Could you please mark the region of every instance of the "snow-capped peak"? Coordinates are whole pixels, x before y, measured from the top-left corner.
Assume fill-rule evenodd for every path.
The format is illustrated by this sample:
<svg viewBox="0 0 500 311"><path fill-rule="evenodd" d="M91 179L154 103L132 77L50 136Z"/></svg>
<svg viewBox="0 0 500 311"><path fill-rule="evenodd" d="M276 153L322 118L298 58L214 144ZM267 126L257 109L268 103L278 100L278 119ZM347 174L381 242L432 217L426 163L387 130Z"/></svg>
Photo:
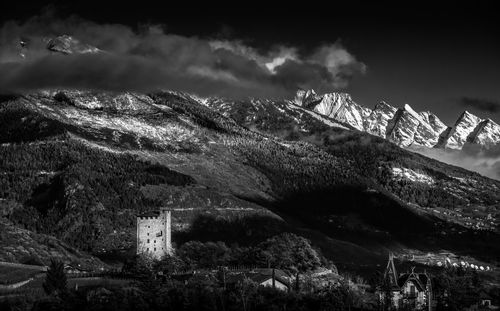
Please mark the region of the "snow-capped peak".
<svg viewBox="0 0 500 311"><path fill-rule="evenodd" d="M471 143L479 144L488 147L500 143L500 126L495 122L490 119L485 119L478 124L472 133L468 135L467 141Z"/></svg>
<svg viewBox="0 0 500 311"><path fill-rule="evenodd" d="M101 50L95 47L81 42L77 39L71 36L67 35L63 35L47 40L47 49L51 51L66 54L76 54L97 53L101 51Z"/></svg>
<svg viewBox="0 0 500 311"><path fill-rule="evenodd" d="M418 115L409 104L405 104L404 106L404 110L405 110L409 113L416 118L418 118Z"/></svg>
<svg viewBox="0 0 500 311"><path fill-rule="evenodd" d="M429 111L419 112L415 111L410 105L406 104L401 108L397 109L383 101L378 102L372 110L355 103L349 93L330 93L319 95L312 90L299 90L295 99L296 104L309 109L362 131L388 139L402 146L419 145L429 147L443 147L461 149L466 142L474 143L486 146L500 143L500 125L489 119L483 120L465 110L453 127L449 127L440 120L436 115Z"/></svg>
<svg viewBox="0 0 500 311"><path fill-rule="evenodd" d="M347 124L361 131L364 131L364 121L370 114L371 110L359 105L352 100L350 94L346 93L327 93L329 94L324 94L319 102L314 102L311 108L315 111L326 116L334 119L345 124Z"/></svg>
<svg viewBox="0 0 500 311"><path fill-rule="evenodd" d="M407 112L419 122L421 126L425 127L428 131L434 132L434 130L427 122L422 119L421 115L416 112L410 105L406 104L404 106L404 110Z"/></svg>
<svg viewBox="0 0 500 311"><path fill-rule="evenodd" d="M315 91L313 89L307 90L305 90L299 89L296 94L294 101L295 105L306 107L317 101L321 100L321 97L317 95Z"/></svg>
<svg viewBox="0 0 500 311"><path fill-rule="evenodd" d="M478 117L467 111L464 111L458 119L453 127L445 138L444 147L455 149L461 149L465 143L469 140L469 136L473 133L482 120Z"/></svg>
<svg viewBox="0 0 500 311"><path fill-rule="evenodd" d="M386 131L389 121L393 119L395 112L396 114L397 109L384 101L380 101L380 102L376 104L374 108L371 112L369 116L365 119L364 124L365 131L371 134L384 138L386 137Z"/></svg>

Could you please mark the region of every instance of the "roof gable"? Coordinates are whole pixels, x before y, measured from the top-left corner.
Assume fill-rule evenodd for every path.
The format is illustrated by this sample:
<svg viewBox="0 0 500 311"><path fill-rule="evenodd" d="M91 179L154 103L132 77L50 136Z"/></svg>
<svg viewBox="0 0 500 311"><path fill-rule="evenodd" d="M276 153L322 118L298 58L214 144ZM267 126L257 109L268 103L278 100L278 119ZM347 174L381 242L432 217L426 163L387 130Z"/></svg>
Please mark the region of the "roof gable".
<svg viewBox="0 0 500 311"><path fill-rule="evenodd" d="M417 273L411 272L413 273L409 273L401 274L398 279L398 286L402 288L407 284L405 283L411 282L416 286L419 291L424 291L426 288L428 278L426 274L424 273Z"/></svg>

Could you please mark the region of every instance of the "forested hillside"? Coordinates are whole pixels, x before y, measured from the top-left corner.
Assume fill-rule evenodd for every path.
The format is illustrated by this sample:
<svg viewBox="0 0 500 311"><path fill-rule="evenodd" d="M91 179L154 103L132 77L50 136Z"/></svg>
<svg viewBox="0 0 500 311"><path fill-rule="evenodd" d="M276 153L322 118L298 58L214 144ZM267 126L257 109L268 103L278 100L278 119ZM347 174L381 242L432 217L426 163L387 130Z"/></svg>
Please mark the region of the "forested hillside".
<svg viewBox="0 0 500 311"><path fill-rule="evenodd" d="M175 243L181 244L195 236L209 236L210 226L192 226L208 214L218 226L231 226L233 220L261 215L247 229L233 236L243 241L255 238L255 233L276 222L274 233L292 231L308 237L332 260L344 261L358 253L360 260L384 255L385 250L426 252L444 248L492 261L498 253L498 219L500 196L500 183L470 172L413 154L379 138L363 133L325 126L314 115L307 119L311 124L306 131L298 131L287 116L284 127L279 120L279 108L265 115L261 113L249 123L251 109L235 106L231 110L239 113L234 119L221 114L191 95L169 92L147 95L54 91L3 99L0 110L0 204L3 217L12 224L35 233L50 235L82 251L101 256L110 251L134 249L135 213L164 206L176 208L174 215ZM237 243L227 234L215 234L228 243ZM479 233L482 243L472 243ZM457 245L456 240L472 241Z"/></svg>

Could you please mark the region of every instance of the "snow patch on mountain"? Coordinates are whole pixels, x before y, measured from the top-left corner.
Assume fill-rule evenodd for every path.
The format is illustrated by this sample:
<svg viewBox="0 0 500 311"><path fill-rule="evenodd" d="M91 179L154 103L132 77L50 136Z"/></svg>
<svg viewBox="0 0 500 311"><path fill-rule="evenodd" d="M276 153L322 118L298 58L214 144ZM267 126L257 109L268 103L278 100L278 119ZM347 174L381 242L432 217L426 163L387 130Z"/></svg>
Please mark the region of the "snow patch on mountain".
<svg viewBox="0 0 500 311"><path fill-rule="evenodd" d="M46 46L49 51L56 52L68 55L69 54L79 54L98 53L103 51L95 47L81 42L75 38L71 36L67 35L62 35L57 37L47 40L47 46Z"/></svg>
<svg viewBox="0 0 500 311"><path fill-rule="evenodd" d="M430 148L439 147L443 148L462 149L465 143L471 143L489 147L500 143L500 126L491 120L483 120L466 111L461 116L453 127L449 127L440 120L436 115L429 111L417 112L408 104L398 109L382 101L371 110L354 102L348 93L331 93L319 95L312 90L299 90L293 102L298 106L317 113L361 131L387 139L402 147L417 146L422 146Z"/></svg>
<svg viewBox="0 0 500 311"><path fill-rule="evenodd" d="M482 145L488 147L490 147L499 143L500 143L500 126L496 123L490 119L485 120L481 121L474 131L469 137L469 142L476 144Z"/></svg>
<svg viewBox="0 0 500 311"><path fill-rule="evenodd" d="M482 120L478 117L472 114L467 111L464 111L446 137L444 143L444 147L454 149L461 149L467 141L469 136L480 123Z"/></svg>
<svg viewBox="0 0 500 311"><path fill-rule="evenodd" d="M423 121L431 126L431 127L436 133L440 134L442 133L448 128L436 115L429 111L424 111L426 112L420 112L420 116Z"/></svg>
<svg viewBox="0 0 500 311"><path fill-rule="evenodd" d="M435 183L435 182L434 178L428 175L414 171L414 170L406 168L402 168L394 167L392 169L392 173L395 178L399 179L403 179L415 182L424 183L430 185Z"/></svg>
<svg viewBox="0 0 500 311"><path fill-rule="evenodd" d="M364 121L371 113L370 109L360 106L354 102L349 94L345 93L331 93L327 94L324 94L320 102L314 105L313 110L328 117L349 125L360 131L364 131L364 127L363 125Z"/></svg>
<svg viewBox="0 0 500 311"><path fill-rule="evenodd" d="M373 135L380 136L378 137L386 138L386 132L389 121L393 118L397 110L398 109L390 105L383 101L377 104L368 117L364 123L364 127L367 132Z"/></svg>
<svg viewBox="0 0 500 311"><path fill-rule="evenodd" d="M298 90L295 97L294 102L296 105L305 107L309 107L312 103L317 102L321 100L321 96L318 96L314 90Z"/></svg>
<svg viewBox="0 0 500 311"><path fill-rule="evenodd" d="M404 110L410 114L417 120L419 121L420 125L430 132L434 132L434 129L426 122L420 117L422 116L413 110L413 109L410 105L406 104L404 106Z"/></svg>
<svg viewBox="0 0 500 311"><path fill-rule="evenodd" d="M43 92L49 96L53 96L57 101L66 102L78 108L93 110L104 110L126 112L130 113L153 112L154 101L149 96L132 92L128 92L117 94L103 92L99 93L86 91L68 90L51 90Z"/></svg>
<svg viewBox="0 0 500 311"><path fill-rule="evenodd" d="M326 125L332 127L344 129L348 129L346 126L342 125L334 120L332 119L327 118L320 114L310 110L297 106L293 104L289 104L288 107L292 109L300 111L309 115Z"/></svg>
<svg viewBox="0 0 500 311"><path fill-rule="evenodd" d="M393 118L388 124L386 134L386 138L390 140L403 147L407 147L413 144L415 140L415 133L420 123L418 119L411 113L406 109L398 109Z"/></svg>
<svg viewBox="0 0 500 311"><path fill-rule="evenodd" d="M141 146L141 139L148 139L157 146L166 147L172 147L177 143L190 140L202 146L203 142L194 134L194 130L189 130L190 127L180 124L181 120L175 121L171 120L157 121L143 119L141 115L131 114L118 114L97 112L90 109L83 109L73 105L67 105L61 106L55 109L42 97L38 97L29 102L34 104L34 109L63 123L71 125L76 125L100 136L104 133L109 132L114 140L119 140L124 134L134 138L137 144ZM89 94L89 101L93 103L94 101L93 97ZM126 100L133 99L125 94ZM123 97L116 97L119 99Z"/></svg>

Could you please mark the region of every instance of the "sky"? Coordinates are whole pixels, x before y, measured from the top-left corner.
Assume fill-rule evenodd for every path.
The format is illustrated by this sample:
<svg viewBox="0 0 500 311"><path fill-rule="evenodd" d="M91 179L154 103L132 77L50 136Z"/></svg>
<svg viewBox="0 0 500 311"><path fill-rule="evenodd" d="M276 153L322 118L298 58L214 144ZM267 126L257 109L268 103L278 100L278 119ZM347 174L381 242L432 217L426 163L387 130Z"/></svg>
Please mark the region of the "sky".
<svg viewBox="0 0 500 311"><path fill-rule="evenodd" d="M191 2L163 2L163 6L148 1L132 2L83 1L24 2L16 5L3 2L0 6L0 67L5 74L0 75L0 91L23 90L60 83L73 83L77 86L102 88L143 90L147 87L179 88L204 95L289 97L297 87L312 87L322 91L348 91L358 103L370 107L383 100L398 107L408 104L418 111L431 110L449 125L453 125L463 109L500 123L500 16L492 1L474 1L466 5L445 1L399 1L329 1L327 5L320 2L206 2L202 4ZM8 46L16 34L28 35L34 42L48 31L67 31L111 53L97 57L84 56L74 61L32 52L34 61L28 64L16 64L12 62L14 50ZM104 70L99 71L88 64L96 64ZM81 71L78 77L71 72L76 68ZM37 44L31 43L35 52Z"/></svg>

